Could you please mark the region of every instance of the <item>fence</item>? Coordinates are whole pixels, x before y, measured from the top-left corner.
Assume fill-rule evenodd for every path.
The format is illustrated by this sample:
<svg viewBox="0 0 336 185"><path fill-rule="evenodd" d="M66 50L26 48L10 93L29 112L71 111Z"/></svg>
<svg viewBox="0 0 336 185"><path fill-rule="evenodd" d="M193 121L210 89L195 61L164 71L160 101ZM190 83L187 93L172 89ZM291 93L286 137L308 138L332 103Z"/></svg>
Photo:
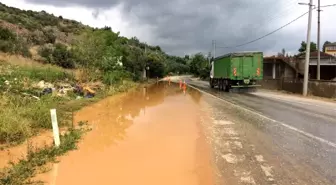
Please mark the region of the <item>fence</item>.
<svg viewBox="0 0 336 185"><path fill-rule="evenodd" d="M259 82L262 87L262 88L274 90L282 90L294 93L302 94L303 85L303 81L301 80L296 80L290 79L283 78L279 79L265 79ZM308 94L316 96L324 97L329 98L336 98L336 81L329 81L319 80L321 81L314 80L310 80L308 84Z"/></svg>

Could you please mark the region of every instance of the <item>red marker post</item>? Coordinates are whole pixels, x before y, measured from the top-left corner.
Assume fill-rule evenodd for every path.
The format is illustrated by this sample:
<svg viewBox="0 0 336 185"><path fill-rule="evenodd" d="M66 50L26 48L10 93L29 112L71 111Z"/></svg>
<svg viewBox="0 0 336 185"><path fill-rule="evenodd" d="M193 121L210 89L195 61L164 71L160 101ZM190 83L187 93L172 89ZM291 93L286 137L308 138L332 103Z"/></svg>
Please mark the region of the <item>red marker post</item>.
<svg viewBox="0 0 336 185"><path fill-rule="evenodd" d="M184 95L186 92L186 87L187 89L186 82L184 80L183 89Z"/></svg>

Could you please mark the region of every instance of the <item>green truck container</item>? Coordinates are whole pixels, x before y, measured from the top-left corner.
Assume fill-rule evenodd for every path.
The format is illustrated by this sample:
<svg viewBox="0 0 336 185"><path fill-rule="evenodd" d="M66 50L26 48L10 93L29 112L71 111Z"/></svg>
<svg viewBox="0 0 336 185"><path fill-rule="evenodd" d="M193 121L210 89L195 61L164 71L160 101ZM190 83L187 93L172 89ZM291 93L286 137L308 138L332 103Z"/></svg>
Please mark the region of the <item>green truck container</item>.
<svg viewBox="0 0 336 185"><path fill-rule="evenodd" d="M234 52L236 53L231 53L221 56L214 58L211 62L210 80L209 81L211 88L217 87L221 90L228 91L233 88L248 88L257 87L257 81L263 79L263 52Z"/></svg>

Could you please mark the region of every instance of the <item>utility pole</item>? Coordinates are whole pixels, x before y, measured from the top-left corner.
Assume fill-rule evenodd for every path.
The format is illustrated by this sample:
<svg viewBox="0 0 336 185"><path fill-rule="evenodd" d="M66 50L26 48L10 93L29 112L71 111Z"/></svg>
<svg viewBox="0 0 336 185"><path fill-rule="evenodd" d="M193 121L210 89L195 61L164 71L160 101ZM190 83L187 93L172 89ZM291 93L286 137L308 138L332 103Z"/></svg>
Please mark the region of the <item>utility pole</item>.
<svg viewBox="0 0 336 185"><path fill-rule="evenodd" d="M146 69L147 65L146 67L146 62L145 65L143 69L143 79L145 80L147 78ZM146 57L147 51L147 47L145 44L145 59Z"/></svg>
<svg viewBox="0 0 336 185"><path fill-rule="evenodd" d="M309 68L310 50L310 45L311 27L312 8L313 4L313 0L310 0L309 4L309 13L308 22L307 39L306 54L305 67L304 74L303 91L303 96L307 96L308 87L309 73Z"/></svg>
<svg viewBox="0 0 336 185"><path fill-rule="evenodd" d="M213 58L217 57L216 56L216 42L217 41L213 40Z"/></svg>
<svg viewBox="0 0 336 185"><path fill-rule="evenodd" d="M318 29L317 44L318 52L317 67L317 80L320 80L320 10L321 12L320 5L320 0L318 0L318 11L317 9L318 13Z"/></svg>

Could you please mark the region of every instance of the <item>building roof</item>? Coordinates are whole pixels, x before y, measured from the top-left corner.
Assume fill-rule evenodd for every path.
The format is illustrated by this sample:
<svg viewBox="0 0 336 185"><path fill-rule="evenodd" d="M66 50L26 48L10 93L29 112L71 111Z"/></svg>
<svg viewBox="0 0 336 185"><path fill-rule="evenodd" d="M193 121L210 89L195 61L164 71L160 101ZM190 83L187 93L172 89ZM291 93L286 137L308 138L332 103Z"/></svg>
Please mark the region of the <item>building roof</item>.
<svg viewBox="0 0 336 185"><path fill-rule="evenodd" d="M334 56L324 52L320 52L320 58L323 59L321 58L325 59L329 59L329 58L333 59L335 58ZM318 52L316 51L310 53L310 58L313 59L317 58L318 56ZM297 55L297 58L304 59L305 57L305 53L300 53L302 54Z"/></svg>
<svg viewBox="0 0 336 185"><path fill-rule="evenodd" d="M327 46L336 46L336 42L332 43L331 43L324 45Z"/></svg>

